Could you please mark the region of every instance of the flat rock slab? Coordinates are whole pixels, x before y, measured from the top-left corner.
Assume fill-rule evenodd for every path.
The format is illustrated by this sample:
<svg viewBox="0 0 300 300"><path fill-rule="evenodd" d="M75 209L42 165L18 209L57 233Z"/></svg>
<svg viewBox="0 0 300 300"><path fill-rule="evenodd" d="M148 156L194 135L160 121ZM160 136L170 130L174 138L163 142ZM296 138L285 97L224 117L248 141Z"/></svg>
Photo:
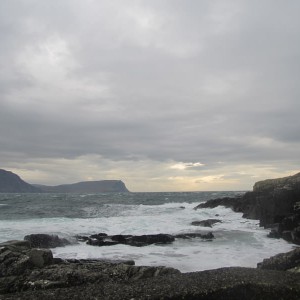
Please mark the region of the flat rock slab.
<svg viewBox="0 0 300 300"><path fill-rule="evenodd" d="M22 299L28 300L43 299L67 300L70 299L131 299L186 299L209 300L254 300L272 300L276 299L287 300L299 299L300 291L300 274L295 274L279 271L275 271L244 268L223 268L220 269L191 273L171 275L132 281L125 283L121 281L84 284L61 289L57 288L38 290L32 290L19 293L1 295L3 300Z"/></svg>

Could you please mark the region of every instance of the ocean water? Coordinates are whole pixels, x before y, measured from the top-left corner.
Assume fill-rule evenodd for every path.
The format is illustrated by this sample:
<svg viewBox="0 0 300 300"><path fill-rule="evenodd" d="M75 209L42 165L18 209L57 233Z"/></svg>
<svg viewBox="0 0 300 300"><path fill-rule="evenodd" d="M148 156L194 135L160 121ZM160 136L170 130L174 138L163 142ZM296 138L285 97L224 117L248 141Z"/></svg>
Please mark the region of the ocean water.
<svg viewBox="0 0 300 300"><path fill-rule="evenodd" d="M176 268L183 272L197 271L232 266L255 267L258 262L275 254L291 250L296 246L281 240L267 238L268 230L259 227L259 221L242 218L242 214L233 212L230 208L219 207L212 209L193 210L195 206L210 199L241 194L237 192L191 192L189 193L130 193L76 194L0 194L0 242L16 239L23 239L25 235L36 233L56 234L75 242L73 245L52 249L54 257L84 259L93 258L119 260L133 259L137 265L166 266ZM212 231L216 239L212 241L207 241L197 238L187 240L177 239L170 245L153 245L142 247L134 247L126 245L120 245L101 247L87 245L83 242L76 243L74 235L89 235L102 232L109 234L131 234L135 235L165 233L172 234ZM222 221L209 228L191 225L192 221L206 220L210 218L216 218Z"/></svg>

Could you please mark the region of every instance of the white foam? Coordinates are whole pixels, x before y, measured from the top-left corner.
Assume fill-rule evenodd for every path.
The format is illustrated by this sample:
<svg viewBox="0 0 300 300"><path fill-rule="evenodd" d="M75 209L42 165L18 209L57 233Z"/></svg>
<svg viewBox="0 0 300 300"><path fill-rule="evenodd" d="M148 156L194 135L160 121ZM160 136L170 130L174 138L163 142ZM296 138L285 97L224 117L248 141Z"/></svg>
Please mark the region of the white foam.
<svg viewBox="0 0 300 300"><path fill-rule="evenodd" d="M279 253L291 250L293 245L281 240L266 238L268 231L259 227L258 221L243 219L241 213L235 213L230 209L222 207L211 209L194 210L195 203L167 203L162 205L119 205L111 204L94 211L94 218L85 219L81 218L52 218L21 220L0 220L0 242L15 239L23 239L25 235L33 233L42 233L57 234L62 237L72 237L76 235L90 235L95 233L104 232L108 234L135 234L133 235L164 233L175 234L187 232L212 231L216 238L211 242L204 241L198 238L189 240L178 239L173 244L161 246L153 245L143 247L133 247L125 245L102 247L89 246L84 243L52 249L55 257L67 258L134 259L137 265L163 265L176 268L184 272L195 271L230 266L254 267L263 259ZM200 227L191 225L192 221L204 220L210 218L220 219L223 223L217 223L211 228ZM105 214L113 216L105 218Z"/></svg>

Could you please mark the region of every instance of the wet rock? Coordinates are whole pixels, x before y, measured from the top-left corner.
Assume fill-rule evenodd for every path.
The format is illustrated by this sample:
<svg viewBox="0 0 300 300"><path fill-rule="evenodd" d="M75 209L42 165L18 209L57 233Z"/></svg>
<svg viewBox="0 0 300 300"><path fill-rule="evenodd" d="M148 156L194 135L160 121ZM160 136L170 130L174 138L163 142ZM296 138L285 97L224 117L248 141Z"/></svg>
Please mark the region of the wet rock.
<svg viewBox="0 0 300 300"><path fill-rule="evenodd" d="M169 299L236 300L270 300L277 299L286 300L299 299L300 289L300 274L278 271L244 268L227 268L182 274L178 272L171 272L165 275L154 276L156 271L142 267L137 269L132 269L125 266L94 265L86 266L85 270L75 265L68 265L68 274L54 269L59 275L56 279L48 273L48 268L44 270L46 275L40 274L32 274L31 279L22 286L20 280L19 282L22 292L15 291L1 295L3 300L20 299L24 300L43 299L63 300L76 299L116 299L120 300L129 299ZM139 277L139 273L144 275ZM41 275L41 279L36 277Z"/></svg>
<svg viewBox="0 0 300 300"><path fill-rule="evenodd" d="M43 267L47 265L49 265L53 263L53 256L51 251L47 249L32 249L28 251L27 254L29 257L31 263L36 267L42 268Z"/></svg>
<svg viewBox="0 0 300 300"><path fill-rule="evenodd" d="M293 268L300 267L300 248L298 248L286 253L282 253L274 256L267 259L264 259L262 263L258 263L257 267L261 269L276 270L281 270L285 271Z"/></svg>
<svg viewBox="0 0 300 300"><path fill-rule="evenodd" d="M105 238L89 238L87 242L88 245L97 246L111 246L115 245L120 244L119 242L111 240L111 238L103 237Z"/></svg>
<svg viewBox="0 0 300 300"><path fill-rule="evenodd" d="M276 179L262 181L255 184L252 192L248 192L241 196L231 198L228 197L216 199L212 199L195 207L194 209L213 208L220 205L231 208L236 212L242 212L245 218L260 220L260 226L267 228L273 227L273 224L278 224L278 228L272 228L269 237L282 238L290 242L300 245L300 201L300 173L299 173L292 176Z"/></svg>
<svg viewBox="0 0 300 300"><path fill-rule="evenodd" d="M140 247L149 245L154 244L166 244L171 243L175 240L173 236L172 235L164 234L155 234L151 235L143 235L139 236L127 235L114 235L110 236L106 235L93 235L88 239L87 244L95 246L109 246L119 244L125 244L127 245Z"/></svg>
<svg viewBox="0 0 300 300"><path fill-rule="evenodd" d="M90 236L90 238L94 238L98 239L103 238L109 236L105 233L97 233L99 234L94 234Z"/></svg>
<svg viewBox="0 0 300 300"><path fill-rule="evenodd" d="M45 266L51 264L53 260L52 251L45 249L29 249L27 241L9 241L11 242L2 243L0 246L0 277L7 276L16 276L22 274L27 270L32 269L36 267L40 268Z"/></svg>
<svg viewBox="0 0 300 300"><path fill-rule="evenodd" d="M14 244L0 247L0 300L20 299L24 300L45 299L61 300L88 299L175 299L229 300L251 300L255 299L262 300L280 299L285 300L298 299L300 292L300 276L297 272L299 265L300 247L279 260L280 269L287 269L291 272L244 268L227 268L182 274L177 269L162 267L156 267L136 266L129 264L95 260L65 260L58 263L53 259L51 262L51 251L47 249L29 249L23 244L14 242ZM18 268L12 271L11 267L15 264L22 265L22 273ZM18 251L10 250L11 246L15 247ZM36 262L34 266L32 257L36 257ZM39 263L42 258L44 263ZM23 259L25 264L21 264Z"/></svg>
<svg viewBox="0 0 300 300"><path fill-rule="evenodd" d="M164 234L153 234L155 235L150 235L132 236L129 240L129 244L133 246L144 246L154 244L167 244L172 243L175 239L172 235Z"/></svg>
<svg viewBox="0 0 300 300"><path fill-rule="evenodd" d="M175 238L184 239L199 238L207 240L212 240L214 238L214 234L213 236L212 232L207 232L209 233L186 233L178 234L174 236Z"/></svg>
<svg viewBox="0 0 300 300"><path fill-rule="evenodd" d="M218 223L222 222L221 220L217 219L206 219L208 220L194 221L192 222L191 225L196 226L211 227L215 224Z"/></svg>
<svg viewBox="0 0 300 300"><path fill-rule="evenodd" d="M282 237L283 236L279 233L277 228L275 228L271 229L271 230L267 236L271 238L275 238L278 239Z"/></svg>
<svg viewBox="0 0 300 300"><path fill-rule="evenodd" d="M242 198L240 197L224 197L222 198L212 199L198 205L194 208L196 210L204 208L214 208L218 206L223 206L233 208L237 207L239 203Z"/></svg>
<svg viewBox="0 0 300 300"><path fill-rule="evenodd" d="M12 241L3 242L5 243L0 243L0 248L3 247L5 247L11 250L18 251L26 250L31 248L31 245L29 241L21 240L10 240Z"/></svg>
<svg viewBox="0 0 300 300"><path fill-rule="evenodd" d="M198 232L194 233L184 233L175 235L163 234L157 234L136 236L132 235L114 235L110 236L102 234L100 235L93 235L87 238L87 244L94 246L111 246L119 244L123 244L137 247L141 247L154 244L156 245L165 244L169 244L174 242L175 238L180 239L200 238L208 240L212 240L215 236L210 232ZM82 240L86 240L81 237L80 238ZM213 223L214 221L210 221Z"/></svg>
<svg viewBox="0 0 300 300"><path fill-rule="evenodd" d="M42 248L51 248L60 247L71 244L69 241L63 238L59 238L57 235L39 234L29 234L31 235L26 235L24 238L24 240L29 241L31 245L31 247Z"/></svg>

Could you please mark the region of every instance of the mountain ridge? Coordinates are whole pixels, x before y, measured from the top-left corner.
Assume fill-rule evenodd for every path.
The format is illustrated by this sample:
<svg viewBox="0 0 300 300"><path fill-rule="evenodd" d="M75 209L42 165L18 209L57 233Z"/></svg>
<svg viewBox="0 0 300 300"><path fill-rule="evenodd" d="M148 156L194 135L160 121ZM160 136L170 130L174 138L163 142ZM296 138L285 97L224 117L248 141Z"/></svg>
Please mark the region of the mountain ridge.
<svg viewBox="0 0 300 300"><path fill-rule="evenodd" d="M114 192L129 192L125 185L123 181L119 180L101 180L97 181L84 181L71 184L65 184L53 186L44 185L40 185L34 184L34 186L40 189L44 192L70 193L91 193Z"/></svg>
<svg viewBox="0 0 300 300"><path fill-rule="evenodd" d="M10 171L4 170L5 169L0 169L0 192L5 193L37 193L42 191L21 179L18 175Z"/></svg>
<svg viewBox="0 0 300 300"><path fill-rule="evenodd" d="M77 182L79 183L56 185L58 186L53 186L34 184L30 184L21 179L20 176L10 171L0 169L0 193L60 193L92 193L115 192L129 192L125 185L123 181L119 180L109 180L87 181Z"/></svg>

